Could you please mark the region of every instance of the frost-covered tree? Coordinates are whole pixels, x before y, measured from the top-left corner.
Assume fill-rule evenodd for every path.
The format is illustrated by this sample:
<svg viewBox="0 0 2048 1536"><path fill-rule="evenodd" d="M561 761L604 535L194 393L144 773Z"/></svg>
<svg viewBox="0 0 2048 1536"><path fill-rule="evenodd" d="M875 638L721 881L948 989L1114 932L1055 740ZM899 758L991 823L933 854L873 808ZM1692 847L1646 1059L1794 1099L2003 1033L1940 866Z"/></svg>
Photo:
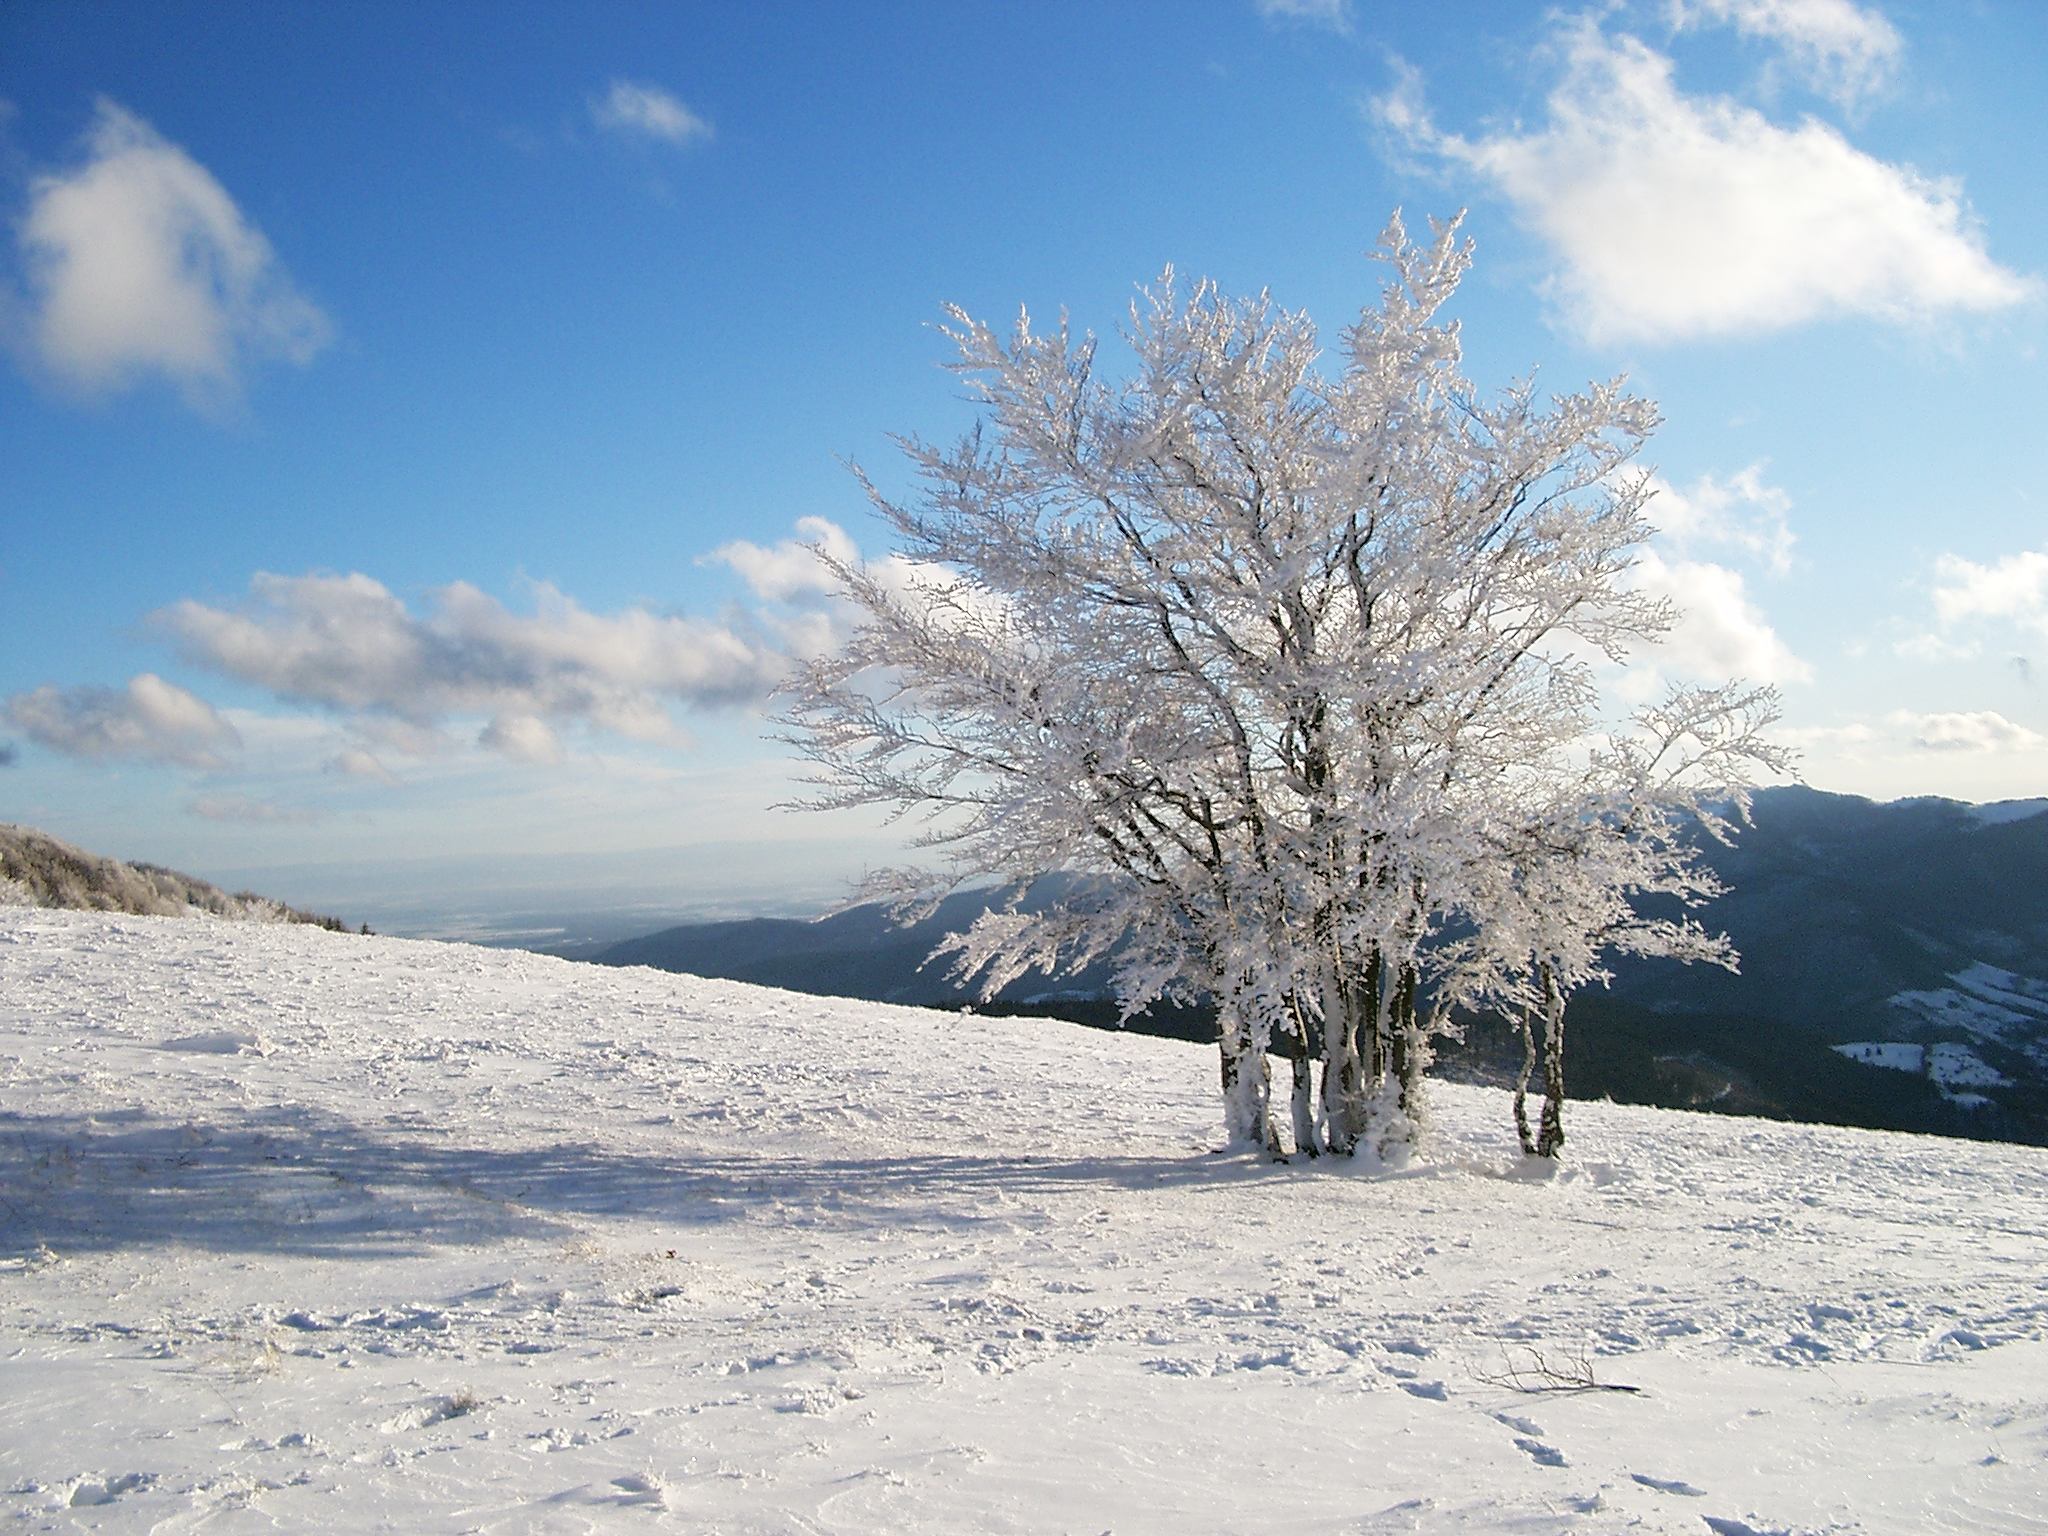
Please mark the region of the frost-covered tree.
<svg viewBox="0 0 2048 1536"><path fill-rule="evenodd" d="M1562 754L1501 785L1472 842L1479 856L1468 871L1456 919L1467 932L1434 955L1441 993L1470 1008L1492 1007L1515 1026L1524 1050L1512 1108L1522 1150L1551 1158L1564 1144L1566 1003L1583 986L1612 979L1605 962L1615 956L1661 957L1735 968L1738 956L1725 936L1709 932L1694 913L1724 888L1699 860L1699 836L1727 844L1749 811L1749 788L1758 772L1789 769L1790 754L1765 736L1778 711L1771 691L1730 685L1717 688L1676 688L1582 756ZM1525 1092L1538 1062L1540 1044L1545 1097L1537 1130L1529 1125Z"/></svg>
<svg viewBox="0 0 2048 1536"><path fill-rule="evenodd" d="M1277 1148L1268 1053L1293 1056L1292 1143L1301 1151L1393 1150L1415 1136L1433 1019L1462 995L1524 999L1531 974L1583 981L1571 942L1547 929L1502 950L1467 948L1459 970L1432 952L1447 921L1480 930L1534 902L1537 883L1582 878L1537 834L1512 836L1518 804L1580 827L1604 872L1608 829L1632 853L1652 847L1668 824L1648 809L1628 821L1564 808L1558 768L1598 725L1592 658L1620 658L1667 627L1671 615L1623 579L1648 529L1646 477L1629 469L1655 414L1616 382L1545 400L1525 381L1486 401L1460 376L1457 326L1437 318L1471 259L1454 223L1413 244L1396 218L1380 243L1392 280L1343 337L1337 368L1323 372L1316 329L1304 315L1166 277L1131 309L1129 372L1105 378L1093 335L1035 332L1026 316L1006 335L952 310L956 365L984 406L980 425L950 447L904 439L919 490L899 501L862 482L899 541L899 559L870 566L826 553L862 619L846 646L804 667L791 687L791 736L816 764L814 806L883 805L918 818L936 865L883 872L865 890L926 911L945 891L994 878L1017 896L1054 871L1079 877L1047 908L1009 902L949 942L957 967L992 991L1023 973L1110 959L1127 1013L1165 994L1215 1000L1226 1125L1234 1141ZM1525 871L1501 864L1523 848L1544 856ZM1624 763L1616 744L1599 761L1609 777Z"/></svg>

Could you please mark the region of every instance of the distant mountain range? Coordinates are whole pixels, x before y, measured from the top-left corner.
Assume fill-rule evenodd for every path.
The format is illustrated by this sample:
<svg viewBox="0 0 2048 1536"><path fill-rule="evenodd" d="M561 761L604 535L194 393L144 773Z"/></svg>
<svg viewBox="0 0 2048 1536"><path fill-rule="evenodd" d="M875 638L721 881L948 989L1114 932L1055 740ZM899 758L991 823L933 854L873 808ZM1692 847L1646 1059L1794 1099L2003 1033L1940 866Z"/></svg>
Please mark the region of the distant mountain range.
<svg viewBox="0 0 2048 1536"><path fill-rule="evenodd" d="M149 863L131 863L88 852L33 828L0 822L0 905L98 910L150 916L210 915L238 920L301 923L339 930L346 926L336 919L300 909L252 892L229 893L206 881Z"/></svg>
<svg viewBox="0 0 2048 1536"><path fill-rule="evenodd" d="M1760 792L1753 822L1732 848L1707 847L1707 859L1732 889L1702 917L1731 935L1744 957L1740 974L1663 962L1625 963L1610 990L1583 993L1572 1002L1568 1053L1574 1093L1640 1102L2048 1144L2048 799L1975 807L1937 798L1881 803L1793 786ZM861 999L957 1007L972 999L925 959L942 936L971 922L986 898L971 892L951 898L933 919L900 929L879 906L861 906L815 921L761 919L685 925L615 945L594 958ZM1029 980L1005 990L995 1006L1105 1025L1115 1020L1102 974ZM1470 1078L1501 1078L1514 1055L1504 1026L1475 1019L1464 1041L1444 1045L1445 1071ZM1132 1027L1203 1038L1210 1025L1196 1010L1157 1011Z"/></svg>

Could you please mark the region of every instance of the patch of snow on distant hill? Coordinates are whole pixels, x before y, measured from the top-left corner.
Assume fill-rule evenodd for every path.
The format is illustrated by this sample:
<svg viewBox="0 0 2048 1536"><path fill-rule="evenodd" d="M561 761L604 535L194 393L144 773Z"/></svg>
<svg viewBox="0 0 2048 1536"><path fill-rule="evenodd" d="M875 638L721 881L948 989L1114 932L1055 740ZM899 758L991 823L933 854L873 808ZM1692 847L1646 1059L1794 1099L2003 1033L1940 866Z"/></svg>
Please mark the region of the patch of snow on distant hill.
<svg viewBox="0 0 2048 1536"><path fill-rule="evenodd" d="M1962 988L1980 998L2048 1021L2048 983L2020 975L1983 962L1977 962L1950 977Z"/></svg>
<svg viewBox="0 0 2048 1536"><path fill-rule="evenodd" d="M1942 1042L1929 1047L1927 1070L1930 1077L1945 1087L1991 1087L2008 1086L2012 1080L2003 1073L1986 1063L1969 1046Z"/></svg>
<svg viewBox="0 0 2048 1536"><path fill-rule="evenodd" d="M1982 1040L2002 1041L2008 1029L2027 1022L2028 1015L1954 988L1900 991L1888 998L1889 1006L1924 1024L1964 1031Z"/></svg>
<svg viewBox="0 0 2048 1536"><path fill-rule="evenodd" d="M1987 1042L2027 1044L2024 1037L2032 1036L2037 1049L2044 1029L2048 1029L2048 984L1979 961L1950 975L1953 987L1902 991L1889 997L1889 1005L1922 1023L1936 1027L1960 1030ZM2024 1038L2015 1042L2015 1031Z"/></svg>
<svg viewBox="0 0 2048 1536"><path fill-rule="evenodd" d="M1835 1052L1860 1063L1919 1075L1925 1071L1926 1049L1919 1044L1895 1042L1853 1042L1832 1046Z"/></svg>
<svg viewBox="0 0 2048 1536"><path fill-rule="evenodd" d="M1975 1089L2009 1086L2013 1080L1983 1061L1967 1044L1939 1043L1929 1046L1908 1042L1852 1042L1832 1046L1831 1050L1861 1064L1926 1076L1949 1101L1965 1108L1981 1108L1992 1101Z"/></svg>

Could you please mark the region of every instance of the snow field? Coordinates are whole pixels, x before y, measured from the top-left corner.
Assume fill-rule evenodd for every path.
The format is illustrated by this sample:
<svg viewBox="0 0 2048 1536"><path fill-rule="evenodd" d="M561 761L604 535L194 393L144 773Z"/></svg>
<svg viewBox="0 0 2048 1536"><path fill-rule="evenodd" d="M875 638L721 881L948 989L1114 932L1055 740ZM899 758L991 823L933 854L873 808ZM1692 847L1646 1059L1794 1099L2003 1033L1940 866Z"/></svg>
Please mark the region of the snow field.
<svg viewBox="0 0 2048 1536"><path fill-rule="evenodd" d="M1214 1051L1047 1024L903 1010L502 952L284 928L13 909L0 914L0 1513L15 1530L565 1531L2048 1532L2048 1154L2031 1149L1581 1104L1561 1169L1525 1168L1500 1094L1441 1087L1433 1153L1411 1168L1284 1167L1218 1156ZM1639 1392L1516 1390L1575 1381Z"/></svg>

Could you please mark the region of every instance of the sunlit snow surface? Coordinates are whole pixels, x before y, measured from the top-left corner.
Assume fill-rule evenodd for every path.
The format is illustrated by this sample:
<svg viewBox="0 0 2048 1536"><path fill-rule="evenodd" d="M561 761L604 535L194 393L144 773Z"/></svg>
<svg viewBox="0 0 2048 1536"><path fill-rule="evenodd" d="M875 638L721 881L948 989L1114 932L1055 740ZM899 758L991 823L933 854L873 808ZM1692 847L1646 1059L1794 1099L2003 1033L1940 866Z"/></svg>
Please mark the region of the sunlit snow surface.
<svg viewBox="0 0 2048 1536"><path fill-rule="evenodd" d="M1214 1156L1213 1055L1151 1039L847 1003L511 953L284 928L0 910L0 1518L19 1530L957 1532L2048 1532L2048 1154L2033 1149L1578 1105L1565 1165L1547 1178L1519 1167L1502 1094L1442 1088L1434 1154L1409 1170L1275 1166ZM1640 1392L1521 1393L1536 1362Z"/></svg>

